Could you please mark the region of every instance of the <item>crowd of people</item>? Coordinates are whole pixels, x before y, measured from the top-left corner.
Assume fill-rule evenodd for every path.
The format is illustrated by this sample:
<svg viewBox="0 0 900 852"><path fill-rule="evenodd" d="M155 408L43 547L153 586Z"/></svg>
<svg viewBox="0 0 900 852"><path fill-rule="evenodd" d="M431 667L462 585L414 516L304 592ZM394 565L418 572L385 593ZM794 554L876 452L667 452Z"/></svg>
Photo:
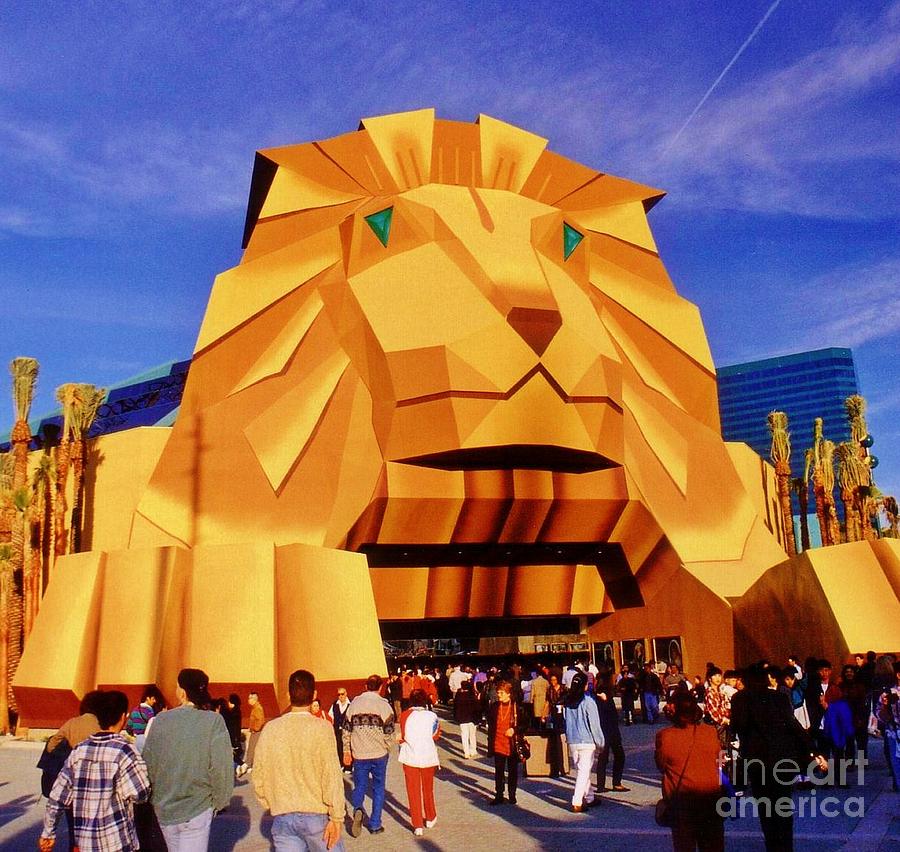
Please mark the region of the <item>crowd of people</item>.
<svg viewBox="0 0 900 852"><path fill-rule="evenodd" d="M673 845L676 850L724 850L723 792L740 797L747 788L755 800L767 851L793 849L793 791L826 784L845 787L862 780L870 734L881 737L895 793L900 781L900 662L870 652L841 667L840 678L834 679L830 661L809 657L801 667L796 656L789 656L783 668L763 660L743 670L725 670L709 662L706 673L691 685L671 666L663 680L667 711L675 724L659 732L656 739L656 762L663 774L663 797L677 804L671 814Z"/></svg>
<svg viewBox="0 0 900 852"><path fill-rule="evenodd" d="M809 774L835 771L834 784L851 784L850 767L865 755L870 735L881 736L896 792L900 778L900 664L870 653L843 667L835 680L830 662L811 658L802 667L793 656L781 667L763 661L742 671L724 670L709 662L705 674L689 680L676 665L609 668L580 662L567 666L413 668L395 668L387 679L373 674L354 698L341 686L333 703L320 705L312 673L296 670L287 683L290 707L267 723L258 693L248 694L248 731L243 735L240 695L212 699L206 673L184 668L177 677L176 706L169 709L159 688L149 685L131 711L124 693L96 690L84 696L79 715L66 722L46 744L42 788L48 800L39 848L52 850L60 818L67 819L70 849L207 850L213 814L229 806L236 778L248 776L258 801L273 816L272 835L276 850L341 849L346 812L343 773L351 775L349 835L381 834L389 756L397 743L406 787L411 830L419 837L438 823L434 781L439 764L440 715L454 715L465 761L479 758L479 730L486 732L483 750L494 766L493 806L516 805L519 773L535 741L546 743L543 774L574 777L569 808L581 814L600 803L599 792L622 793L626 755L619 726L671 720L657 732L655 754L675 850L724 849L723 795L741 795L745 789L771 806L758 814L768 850L791 849L792 815L776 805L813 781ZM793 760L793 773L772 772L774 765ZM606 783L611 756L611 785Z"/></svg>

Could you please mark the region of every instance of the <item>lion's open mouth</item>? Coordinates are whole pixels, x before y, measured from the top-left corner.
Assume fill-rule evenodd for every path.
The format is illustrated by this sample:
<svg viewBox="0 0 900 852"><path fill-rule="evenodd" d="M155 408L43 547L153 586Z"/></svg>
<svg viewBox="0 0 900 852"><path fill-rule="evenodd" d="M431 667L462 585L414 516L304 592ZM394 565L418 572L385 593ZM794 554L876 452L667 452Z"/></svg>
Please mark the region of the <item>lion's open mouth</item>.
<svg viewBox="0 0 900 852"><path fill-rule="evenodd" d="M447 470L492 470L531 469L570 473L584 473L618 466L619 465L599 453L550 445L504 445L463 449L457 449L402 459L401 463Z"/></svg>
<svg viewBox="0 0 900 852"><path fill-rule="evenodd" d="M452 542L444 544L403 543L393 544L361 543L353 549L366 554L370 569L448 566L458 568L469 566L491 567L575 565L594 565L604 583L606 592L616 609L643 606L644 602L637 580L632 571L620 543L611 542L542 542L522 543L508 542L466 543Z"/></svg>

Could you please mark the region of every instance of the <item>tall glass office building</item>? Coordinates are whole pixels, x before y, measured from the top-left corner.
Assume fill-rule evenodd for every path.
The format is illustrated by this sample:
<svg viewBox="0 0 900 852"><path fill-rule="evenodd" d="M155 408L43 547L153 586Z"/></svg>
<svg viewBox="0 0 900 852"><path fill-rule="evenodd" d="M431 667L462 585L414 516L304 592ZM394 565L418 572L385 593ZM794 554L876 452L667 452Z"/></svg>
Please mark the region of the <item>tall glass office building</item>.
<svg viewBox="0 0 900 852"><path fill-rule="evenodd" d="M717 368L720 415L724 440L745 442L765 458L769 457L771 437L767 427L767 415L774 410L784 411L788 415L792 444L792 466L797 476L802 472L803 451L812 444L813 418L823 417L824 436L836 443L850 440L850 431L843 405L846 397L859 393L857 376L851 350L840 348L828 348Z"/></svg>
<svg viewBox="0 0 900 852"><path fill-rule="evenodd" d="M813 419L822 416L824 437L837 443L851 440L850 431L843 400L859 392L856 372L851 349L829 348L717 368L720 416L724 440L745 442L766 459L770 457L771 435L767 426L767 415L774 410L784 411L788 416L792 448L791 463L794 477L802 475L805 462L805 450L812 445ZM821 538L812 513L808 525L812 547L821 545ZM798 498L794 495L792 500L795 517L795 536L799 546L800 539ZM836 508L839 519L843 520L843 505L838 498Z"/></svg>

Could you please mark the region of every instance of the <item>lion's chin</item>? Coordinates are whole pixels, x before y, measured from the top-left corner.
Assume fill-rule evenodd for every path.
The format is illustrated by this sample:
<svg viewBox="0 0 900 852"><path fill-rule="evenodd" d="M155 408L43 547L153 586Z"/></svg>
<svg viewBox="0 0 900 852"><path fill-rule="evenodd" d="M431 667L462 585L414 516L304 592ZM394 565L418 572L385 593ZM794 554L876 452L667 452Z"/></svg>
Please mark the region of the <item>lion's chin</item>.
<svg viewBox="0 0 900 852"><path fill-rule="evenodd" d="M584 473L620 466L599 453L551 445L504 445L451 450L397 460L406 464L448 470L497 470L530 469L569 473Z"/></svg>

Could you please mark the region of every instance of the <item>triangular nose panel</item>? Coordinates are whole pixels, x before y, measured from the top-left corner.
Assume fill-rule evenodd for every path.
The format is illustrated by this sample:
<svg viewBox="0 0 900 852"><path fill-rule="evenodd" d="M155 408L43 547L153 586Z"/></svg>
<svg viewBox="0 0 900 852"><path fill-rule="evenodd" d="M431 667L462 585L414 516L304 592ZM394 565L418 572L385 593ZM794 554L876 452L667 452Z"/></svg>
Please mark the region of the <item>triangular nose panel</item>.
<svg viewBox="0 0 900 852"><path fill-rule="evenodd" d="M561 315L555 310L524 308L518 307L512 309L507 316L507 322L531 348L539 356L543 355L555 335L561 326Z"/></svg>

